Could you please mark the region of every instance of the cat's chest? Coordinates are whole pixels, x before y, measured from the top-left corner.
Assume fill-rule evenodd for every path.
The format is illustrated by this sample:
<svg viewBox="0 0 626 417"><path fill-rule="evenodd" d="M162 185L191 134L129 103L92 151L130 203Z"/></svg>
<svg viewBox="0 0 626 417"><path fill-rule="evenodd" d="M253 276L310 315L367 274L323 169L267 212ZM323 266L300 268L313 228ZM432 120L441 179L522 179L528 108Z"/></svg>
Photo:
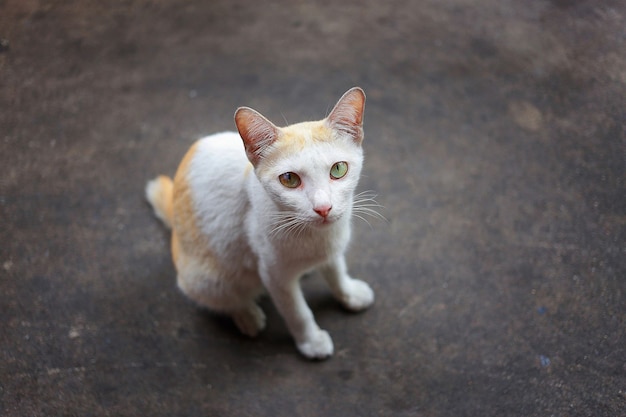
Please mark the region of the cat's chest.
<svg viewBox="0 0 626 417"><path fill-rule="evenodd" d="M325 231L320 232L316 230L309 233L302 233L301 235L271 242L274 256L281 262L299 266L305 269L327 261L337 255L344 252L348 243L349 235L349 231L338 229L337 230Z"/></svg>

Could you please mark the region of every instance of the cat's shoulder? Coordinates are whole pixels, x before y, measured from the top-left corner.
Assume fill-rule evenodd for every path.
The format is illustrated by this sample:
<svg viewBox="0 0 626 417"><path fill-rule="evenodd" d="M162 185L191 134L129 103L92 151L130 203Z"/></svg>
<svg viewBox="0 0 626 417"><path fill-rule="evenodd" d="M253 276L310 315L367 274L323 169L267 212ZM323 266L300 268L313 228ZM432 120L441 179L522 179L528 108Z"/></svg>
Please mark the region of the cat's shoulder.
<svg viewBox="0 0 626 417"><path fill-rule="evenodd" d="M198 139L189 149L183 160L183 164L188 166L193 171L199 169L203 170L207 168L207 164L212 167L234 164L234 166L245 165L247 161L243 144L241 138L237 132L221 132Z"/></svg>
<svg viewBox="0 0 626 417"><path fill-rule="evenodd" d="M236 132L228 131L224 131L200 138L193 146L197 146L197 151L220 149L243 149L243 144L240 135Z"/></svg>
<svg viewBox="0 0 626 417"><path fill-rule="evenodd" d="M237 132L221 132L198 139L189 149L182 161L180 167L181 173L184 173L185 178L193 183L194 179L201 182L200 186L204 187L206 182L214 181L217 185L227 172L230 176L239 172L247 173L250 164L246 157L244 147L241 138Z"/></svg>

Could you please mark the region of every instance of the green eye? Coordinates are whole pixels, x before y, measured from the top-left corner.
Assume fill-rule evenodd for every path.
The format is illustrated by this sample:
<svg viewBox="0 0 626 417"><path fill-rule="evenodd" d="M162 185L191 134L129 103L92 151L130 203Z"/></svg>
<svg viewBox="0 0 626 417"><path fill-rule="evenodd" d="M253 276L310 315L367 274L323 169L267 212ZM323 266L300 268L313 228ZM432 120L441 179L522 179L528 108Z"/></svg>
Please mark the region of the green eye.
<svg viewBox="0 0 626 417"><path fill-rule="evenodd" d="M279 179L282 185L289 188L294 188L298 187L301 183L301 181L300 177L296 174L292 172L287 172L287 173L280 174Z"/></svg>
<svg viewBox="0 0 626 417"><path fill-rule="evenodd" d="M330 171L330 174L333 179L339 179L345 176L348 170L348 166L347 162L342 161L340 162L336 162L332 167Z"/></svg>

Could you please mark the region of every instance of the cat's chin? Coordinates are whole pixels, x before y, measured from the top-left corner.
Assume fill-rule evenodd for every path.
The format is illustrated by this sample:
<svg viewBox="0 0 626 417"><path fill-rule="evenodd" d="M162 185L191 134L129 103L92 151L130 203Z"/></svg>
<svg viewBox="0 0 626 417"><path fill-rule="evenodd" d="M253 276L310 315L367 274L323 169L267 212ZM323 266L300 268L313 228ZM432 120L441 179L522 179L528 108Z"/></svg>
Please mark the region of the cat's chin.
<svg viewBox="0 0 626 417"><path fill-rule="evenodd" d="M337 223L339 219L340 218L322 218L324 219L315 220L315 221L311 223L316 227L322 229L329 227Z"/></svg>

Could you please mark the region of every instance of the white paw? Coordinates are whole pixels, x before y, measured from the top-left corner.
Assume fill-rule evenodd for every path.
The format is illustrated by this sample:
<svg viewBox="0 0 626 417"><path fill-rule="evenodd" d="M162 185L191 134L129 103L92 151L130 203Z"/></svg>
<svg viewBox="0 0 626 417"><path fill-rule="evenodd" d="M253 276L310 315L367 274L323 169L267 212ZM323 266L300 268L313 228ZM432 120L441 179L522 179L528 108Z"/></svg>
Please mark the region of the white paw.
<svg viewBox="0 0 626 417"><path fill-rule="evenodd" d="M297 344L299 351L306 357L310 359L324 359L330 357L333 353L334 348L332 340L327 331L318 329L306 340Z"/></svg>
<svg viewBox="0 0 626 417"><path fill-rule="evenodd" d="M232 319L243 334L250 337L254 337L265 328L266 320L264 312L255 303L246 310L242 310L232 314Z"/></svg>
<svg viewBox="0 0 626 417"><path fill-rule="evenodd" d="M344 306L349 310L357 312L365 309L372 305L374 301L374 293L370 286L366 282L356 279L352 279L349 286L347 287L346 292L341 295L340 300Z"/></svg>

